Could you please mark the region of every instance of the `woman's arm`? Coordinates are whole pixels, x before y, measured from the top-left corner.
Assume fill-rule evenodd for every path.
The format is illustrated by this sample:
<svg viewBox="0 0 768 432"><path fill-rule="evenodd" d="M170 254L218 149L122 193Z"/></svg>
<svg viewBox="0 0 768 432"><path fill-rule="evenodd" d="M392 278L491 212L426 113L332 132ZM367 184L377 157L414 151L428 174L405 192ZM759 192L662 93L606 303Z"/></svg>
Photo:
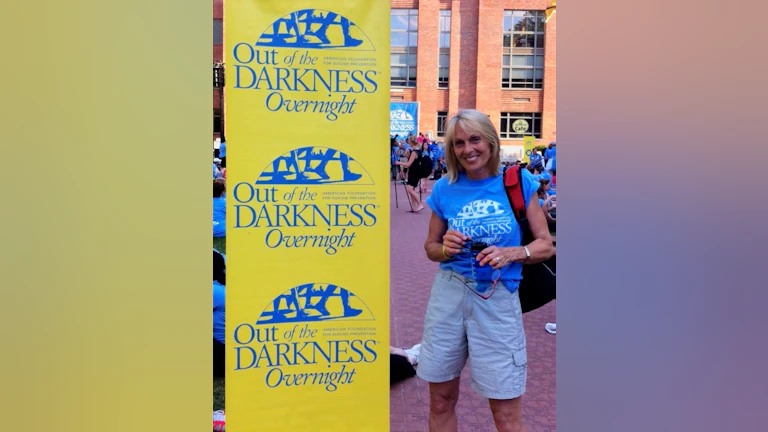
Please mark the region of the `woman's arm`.
<svg viewBox="0 0 768 432"><path fill-rule="evenodd" d="M530 229L535 239L526 246L530 254L530 259L527 255L523 246L500 248L493 246L488 247L478 254L477 258L481 266L485 265L490 263L496 270L513 262L519 262L525 264L532 264L545 261L551 257L555 253L544 212L539 204L538 200L533 197L530 201L527 210L527 216ZM496 257L500 258L497 262Z"/></svg>
<svg viewBox="0 0 768 432"><path fill-rule="evenodd" d="M415 160L417 155L416 152L411 152L410 155L409 160L406 162L405 163L401 162L397 162L398 165L408 168L409 167L413 164Z"/></svg>
<svg viewBox="0 0 768 432"><path fill-rule="evenodd" d="M459 254L462 250L466 241L471 241L470 237L466 236L455 230L448 230L446 222L443 220L433 211L430 221L427 238L424 247L428 258L433 261L438 262L443 262Z"/></svg>

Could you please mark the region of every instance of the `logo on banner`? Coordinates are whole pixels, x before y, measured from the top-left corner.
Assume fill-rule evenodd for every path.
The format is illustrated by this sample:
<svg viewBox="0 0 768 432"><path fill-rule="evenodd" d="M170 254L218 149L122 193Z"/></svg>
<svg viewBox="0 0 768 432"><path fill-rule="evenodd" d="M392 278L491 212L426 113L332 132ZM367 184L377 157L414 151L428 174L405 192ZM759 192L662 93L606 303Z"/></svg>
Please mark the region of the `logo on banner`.
<svg viewBox="0 0 768 432"><path fill-rule="evenodd" d="M310 283L296 287L279 295L260 316L257 324L327 321L332 320L373 320L373 315L367 307L357 296L345 289L333 284Z"/></svg>
<svg viewBox="0 0 768 432"><path fill-rule="evenodd" d="M373 180L360 163L341 151L330 148L316 146L295 149L276 158L260 175L257 184L290 184L299 185L332 184L336 183L374 185Z"/></svg>
<svg viewBox="0 0 768 432"><path fill-rule="evenodd" d="M415 121L412 115L406 111L401 109L398 109L390 111L390 132L404 133L413 132L415 129Z"/></svg>
<svg viewBox="0 0 768 432"><path fill-rule="evenodd" d="M242 41L234 44L232 51L234 62L234 83L232 90L257 90L262 99L267 111L307 115L321 115L329 122L355 113L363 96L375 93L379 90L379 78L381 74L375 57L364 53L348 54L344 52L376 51L374 45L361 29L349 19L335 12L317 9L302 9L278 18L258 37L256 42Z"/></svg>
<svg viewBox="0 0 768 432"><path fill-rule="evenodd" d="M291 48L332 49L353 49L363 51L375 51L374 46L362 30L347 18L331 11L318 9L304 9L293 12L278 19L263 33L256 44L257 46Z"/></svg>
<svg viewBox="0 0 768 432"><path fill-rule="evenodd" d="M376 193L371 190L341 190L325 187L340 184L352 186L374 186L373 180L360 163L348 155L335 149L323 147L301 147L290 151L273 160L253 183L245 182L237 183L233 189L235 218L234 229L263 229L265 245L271 249L283 248L292 249L320 249L329 255L335 255L339 249L353 248L359 231L375 226L378 220L377 214L380 209L376 202Z"/></svg>
<svg viewBox="0 0 768 432"><path fill-rule="evenodd" d="M375 362L377 358L375 334L375 328L364 327L333 328L328 325L336 321L373 321L374 317L365 304L350 291L337 285L328 283L309 283L292 288L276 297L266 308L255 324L243 323L237 326L234 331L236 365L234 372L247 371L263 371L267 388L288 387L321 386L328 392L334 392L341 386L353 384L358 366ZM292 373L291 368L298 366L301 373Z"/></svg>

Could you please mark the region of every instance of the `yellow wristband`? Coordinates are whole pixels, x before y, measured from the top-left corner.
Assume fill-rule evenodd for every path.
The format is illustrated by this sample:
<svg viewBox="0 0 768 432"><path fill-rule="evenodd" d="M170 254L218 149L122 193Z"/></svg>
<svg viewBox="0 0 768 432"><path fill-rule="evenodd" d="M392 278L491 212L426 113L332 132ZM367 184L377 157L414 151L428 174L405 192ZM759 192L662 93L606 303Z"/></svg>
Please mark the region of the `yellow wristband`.
<svg viewBox="0 0 768 432"><path fill-rule="evenodd" d="M445 250L445 246L443 244L442 247L442 254L445 258L450 259L450 257L446 254Z"/></svg>

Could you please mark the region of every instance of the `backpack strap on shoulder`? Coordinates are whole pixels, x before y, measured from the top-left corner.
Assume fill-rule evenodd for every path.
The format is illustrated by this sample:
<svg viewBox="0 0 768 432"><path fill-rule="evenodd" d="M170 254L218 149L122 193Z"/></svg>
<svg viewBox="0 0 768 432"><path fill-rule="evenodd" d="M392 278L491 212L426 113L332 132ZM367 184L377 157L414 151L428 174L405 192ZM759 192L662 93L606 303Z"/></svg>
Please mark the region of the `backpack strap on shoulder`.
<svg viewBox="0 0 768 432"><path fill-rule="evenodd" d="M526 211L525 202L522 190L522 185L523 181L519 166L506 167L503 173L504 186L511 206L518 222L522 219L526 217Z"/></svg>

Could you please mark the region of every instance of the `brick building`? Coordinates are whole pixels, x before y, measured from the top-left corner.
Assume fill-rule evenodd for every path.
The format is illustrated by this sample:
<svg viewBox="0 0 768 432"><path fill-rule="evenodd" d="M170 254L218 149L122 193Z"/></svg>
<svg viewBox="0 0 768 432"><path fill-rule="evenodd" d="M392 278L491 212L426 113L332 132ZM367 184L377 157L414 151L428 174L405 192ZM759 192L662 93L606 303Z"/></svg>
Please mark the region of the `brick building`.
<svg viewBox="0 0 768 432"><path fill-rule="evenodd" d="M537 144L547 144L556 138L556 13L546 25L544 12L549 0L391 0L391 15L392 84L389 97L393 101L420 102L419 130L439 139L443 134L444 119L462 108L475 108L487 114L502 135L502 147L509 156L521 150L523 135L534 135Z"/></svg>
<svg viewBox="0 0 768 432"><path fill-rule="evenodd" d="M537 144L546 144L556 139L556 14L548 23L544 24L544 12L550 0L391 0L391 80L390 101L420 102L419 130L440 139L445 119L460 108L475 108L489 115L502 137L502 146L509 155L520 150L523 135L534 135ZM223 0L213 0L214 40L213 61L223 61L222 34ZM219 95L214 90L214 130L218 131Z"/></svg>

